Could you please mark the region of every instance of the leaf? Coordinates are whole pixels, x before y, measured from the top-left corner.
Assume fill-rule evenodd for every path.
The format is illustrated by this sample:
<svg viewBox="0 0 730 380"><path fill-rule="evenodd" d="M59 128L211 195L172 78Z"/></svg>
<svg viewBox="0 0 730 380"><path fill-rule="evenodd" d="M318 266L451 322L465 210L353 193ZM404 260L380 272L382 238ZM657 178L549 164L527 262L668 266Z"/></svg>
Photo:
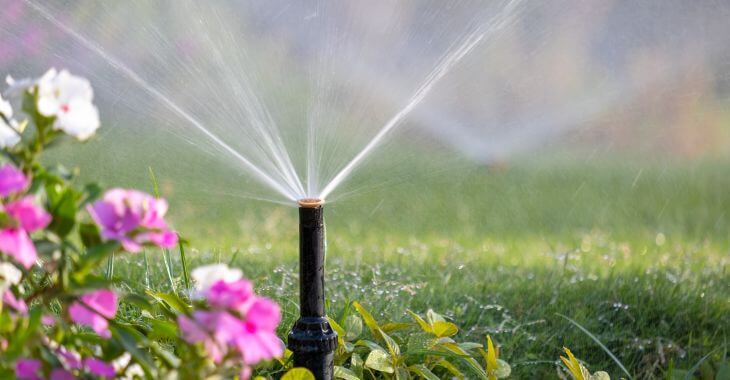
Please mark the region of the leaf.
<svg viewBox="0 0 730 380"><path fill-rule="evenodd" d="M98 226L93 223L80 223L79 226L79 233L82 242L85 247L91 247L97 245L102 244L100 236L100 232Z"/></svg>
<svg viewBox="0 0 730 380"><path fill-rule="evenodd" d="M391 333L391 332L410 328L414 325L411 323L405 323L389 322L381 326L381 330L382 330L387 333Z"/></svg>
<svg viewBox="0 0 730 380"><path fill-rule="evenodd" d="M167 305L179 314L183 314L187 312L191 307L186 303L179 297L176 294L159 292L154 292L149 290L146 292L157 300L157 301Z"/></svg>
<svg viewBox="0 0 730 380"><path fill-rule="evenodd" d="M356 309L363 319L366 325L369 329L371 333L376 339L380 339L379 332L380 329L378 324L370 313L362 306L356 300L352 304Z"/></svg>
<svg viewBox="0 0 730 380"><path fill-rule="evenodd" d="M461 342L463 343L458 343L459 347L466 351L478 349L483 348L483 345L479 343L471 342Z"/></svg>
<svg viewBox="0 0 730 380"><path fill-rule="evenodd" d="M491 339L491 336L487 336L487 351L485 359L486 361L486 369L490 380L494 380L497 378L496 373L498 367L497 358L497 354L495 348Z"/></svg>
<svg viewBox="0 0 730 380"><path fill-rule="evenodd" d="M407 310L407 311L411 316L418 324L424 332L432 333L433 331L431 325L418 315L415 313L409 310Z"/></svg>
<svg viewBox="0 0 730 380"><path fill-rule="evenodd" d="M379 331L388 348L390 354L393 359L396 360L400 357L400 353L401 353L399 345L388 335L381 330L379 328Z"/></svg>
<svg viewBox="0 0 730 380"><path fill-rule="evenodd" d="M390 356L385 351L381 350L372 350L368 356L365 362L365 367L373 369L377 371L388 373L394 373L394 368L392 364Z"/></svg>
<svg viewBox="0 0 730 380"><path fill-rule="evenodd" d="M171 368L178 368L181 362L181 360L171 352L163 348L156 342L151 342L149 346L154 351L156 355L160 358Z"/></svg>
<svg viewBox="0 0 730 380"><path fill-rule="evenodd" d="M495 372L497 378L500 379L506 378L510 376L511 372L511 366L505 361L501 359L497 359L497 368ZM595 379L598 380L603 380L601 379Z"/></svg>
<svg viewBox="0 0 730 380"><path fill-rule="evenodd" d="M446 320L439 314L435 312L431 309L429 309L426 314L426 319L431 326L437 322L441 322Z"/></svg>
<svg viewBox="0 0 730 380"><path fill-rule="evenodd" d="M446 337L455 335L458 331L458 327L454 324L450 322L440 321L436 321L432 326L432 330L435 335L439 337Z"/></svg>
<svg viewBox="0 0 730 380"><path fill-rule="evenodd" d="M567 359L561 355L560 358L566 366L574 378L576 380L586 380L584 376L582 367L581 365L572 353L568 348L564 347L564 350L568 357Z"/></svg>
<svg viewBox="0 0 730 380"><path fill-rule="evenodd" d="M408 337L408 351L423 349L430 349L434 347L437 342L437 338L434 338L432 334L423 332L420 332L412 334Z"/></svg>
<svg viewBox="0 0 730 380"><path fill-rule="evenodd" d="M352 371L351 370L341 366L334 366L334 378L338 379L351 380L359 380L359 377Z"/></svg>
<svg viewBox="0 0 730 380"><path fill-rule="evenodd" d="M464 374L454 365L452 363L445 359L441 359L435 364L444 368L453 375L458 378L463 379L465 378Z"/></svg>
<svg viewBox="0 0 730 380"><path fill-rule="evenodd" d="M95 183L91 183L84 186L83 193L83 198L79 205L82 207L89 203L93 202L98 199L103 191L102 187Z"/></svg>
<svg viewBox="0 0 730 380"><path fill-rule="evenodd" d="M149 335L151 339L173 339L177 338L178 334L178 329L177 324L166 320L152 319L148 319L147 321L150 325L151 330Z"/></svg>
<svg viewBox="0 0 730 380"><path fill-rule="evenodd" d="M429 369L424 365L422 364L414 364L416 365L412 365L407 369L411 372L427 380L439 380L439 378Z"/></svg>
<svg viewBox="0 0 730 380"><path fill-rule="evenodd" d="M118 324L113 324L111 329L113 338L114 337L143 369L147 377L154 378L152 370L155 367L153 361L148 352L139 348L141 342L142 342L146 339L136 331L126 326Z"/></svg>
<svg viewBox="0 0 730 380"><path fill-rule="evenodd" d="M590 376L590 380L610 380L610 377L608 373L604 371L598 371L596 372ZM720 377L716 378L719 379L719 378Z"/></svg>
<svg viewBox="0 0 730 380"><path fill-rule="evenodd" d="M487 372L479 365L477 361L472 358L467 352L460 348L457 344L453 343L445 343L440 346L450 351L459 355L462 361L466 363L468 368L474 372L479 378L486 379L487 377Z"/></svg>
<svg viewBox="0 0 730 380"><path fill-rule="evenodd" d="M361 318L355 315L348 315L345 320L345 324L344 329L345 329L344 340L352 341L356 339L361 335L363 327L363 323Z"/></svg>
<svg viewBox="0 0 730 380"><path fill-rule="evenodd" d="M64 237L72 230L76 222L77 202L81 198L81 194L74 190L59 183L46 184L46 191L48 202L48 211L53 217L51 223L47 228L53 231L59 236Z"/></svg>
<svg viewBox="0 0 730 380"><path fill-rule="evenodd" d="M79 259L78 268L73 274L74 279L80 282L83 282L84 278L93 270L99 266L103 262L115 251L119 248L119 243L115 241L111 241L90 247Z"/></svg>
<svg viewBox="0 0 730 380"><path fill-rule="evenodd" d="M356 353L353 353L350 359L352 372L353 371L360 378L364 377L363 376L363 370L364 362L360 355Z"/></svg>
<svg viewBox="0 0 730 380"><path fill-rule="evenodd" d="M337 339L339 348L340 347L345 347L345 343L344 338L346 334L345 331L334 319L327 317L328 320L333 330L337 333Z"/></svg>
<svg viewBox="0 0 730 380"><path fill-rule="evenodd" d="M368 340L361 339L356 342L355 345L359 346L366 347L371 350L379 350L386 351L386 350L376 343Z"/></svg>
<svg viewBox="0 0 730 380"><path fill-rule="evenodd" d="M292 368L281 377L281 380L315 380L314 376L308 369L299 367L300 368Z"/></svg>

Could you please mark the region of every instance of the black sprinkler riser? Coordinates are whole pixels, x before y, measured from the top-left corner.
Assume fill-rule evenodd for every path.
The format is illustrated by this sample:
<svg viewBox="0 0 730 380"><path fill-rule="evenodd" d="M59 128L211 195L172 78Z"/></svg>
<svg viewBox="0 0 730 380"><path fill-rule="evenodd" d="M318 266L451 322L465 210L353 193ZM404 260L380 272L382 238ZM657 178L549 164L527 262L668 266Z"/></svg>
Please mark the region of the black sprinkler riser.
<svg viewBox="0 0 730 380"><path fill-rule="evenodd" d="M334 353L337 347L337 335L331 327L326 317L325 310L324 281L325 237L325 229L323 217L323 209L320 204L315 207L300 207L299 211L300 219L300 258L299 262L300 280L300 316L288 336L288 347L293 353L295 367L304 367L308 369L314 374L316 379L328 380L333 379Z"/></svg>

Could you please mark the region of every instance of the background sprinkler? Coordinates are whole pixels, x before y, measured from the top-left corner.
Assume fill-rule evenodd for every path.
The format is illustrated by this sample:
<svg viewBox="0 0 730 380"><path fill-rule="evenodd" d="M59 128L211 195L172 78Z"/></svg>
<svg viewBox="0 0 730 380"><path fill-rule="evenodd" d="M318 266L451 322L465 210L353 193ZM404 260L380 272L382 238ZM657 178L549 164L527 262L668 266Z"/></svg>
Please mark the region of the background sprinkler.
<svg viewBox="0 0 730 380"><path fill-rule="evenodd" d="M315 375L316 379L333 379L333 366L334 352L337 346L337 335L328 322L325 312L324 279L325 241L325 230L323 216L323 201L319 199L302 199L298 201L300 220L300 258L299 262L300 282L300 317L296 322L288 336L288 347L293 353L295 367L306 367Z"/></svg>

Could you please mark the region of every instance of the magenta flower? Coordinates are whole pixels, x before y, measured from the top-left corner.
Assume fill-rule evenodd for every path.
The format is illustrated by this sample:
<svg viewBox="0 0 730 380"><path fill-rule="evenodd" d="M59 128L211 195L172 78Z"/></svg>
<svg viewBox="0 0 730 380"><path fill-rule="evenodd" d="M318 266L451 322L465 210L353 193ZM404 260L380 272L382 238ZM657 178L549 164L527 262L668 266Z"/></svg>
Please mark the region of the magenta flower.
<svg viewBox="0 0 730 380"><path fill-rule="evenodd" d="M15 368L15 372L17 379L22 380L33 380L40 379L39 373L41 368L42 364L39 360L31 359L19 359L16 363Z"/></svg>
<svg viewBox="0 0 730 380"><path fill-rule="evenodd" d="M37 258L37 252L28 234L25 230L18 228L8 228L6 229L0 230L0 251L1 251L9 255L26 268L30 268L35 262Z"/></svg>
<svg viewBox="0 0 730 380"><path fill-rule="evenodd" d="M135 253L140 251L145 243L164 248L173 248L178 240L177 234L168 227L164 219L168 206L167 202L163 199L158 199L148 194L135 190L130 190L115 188L106 192L102 199L88 206L87 209L93 219L101 228L101 235L104 240L115 240L120 242L125 250Z"/></svg>
<svg viewBox="0 0 730 380"><path fill-rule="evenodd" d="M234 310L244 314L248 306L254 298L253 286L250 281L243 279L231 282L227 282L220 280L216 282L206 291L205 295L208 302L212 307Z"/></svg>
<svg viewBox="0 0 730 380"><path fill-rule="evenodd" d="M4 164L0 169L0 196L5 197L9 195L23 191L29 186L30 180L25 176L23 172L19 170L10 164Z"/></svg>
<svg viewBox="0 0 730 380"><path fill-rule="evenodd" d="M33 196L27 196L19 200L9 203L5 206L5 210L8 215L15 219L21 228L29 232L32 232L46 227L51 221L51 215L45 211L42 207L37 206L34 202Z"/></svg>
<svg viewBox="0 0 730 380"><path fill-rule="evenodd" d="M94 358L87 358L83 361L85 366L89 372L94 375L103 378L112 379L116 376L116 372L113 366L101 360Z"/></svg>
<svg viewBox="0 0 730 380"><path fill-rule="evenodd" d="M4 208L6 212L17 226L0 230L0 251L4 252L12 257L26 268L30 268L37 259L37 253L28 233L44 228L50 223L51 217L44 209L35 205L32 196L28 196L18 200L7 204Z"/></svg>
<svg viewBox="0 0 730 380"><path fill-rule="evenodd" d="M262 361L282 356L284 349L283 343L276 335L276 329L281 319L280 307L271 300L256 296L250 281L240 278L240 273L227 281L225 275L212 282L209 287L201 289L211 310L207 311L195 311L191 318L183 315L178 317L178 324L184 340L192 344L200 343L209 356L217 364L231 351L236 352L240 355L241 370L240 377L247 380L252 372L250 366ZM201 274L197 269L193 273Z"/></svg>
<svg viewBox="0 0 730 380"><path fill-rule="evenodd" d="M72 373L63 368L56 368L51 371L50 375L49 380L75 380L76 378Z"/></svg>
<svg viewBox="0 0 730 380"><path fill-rule="evenodd" d="M243 354L244 363L248 365L252 365L264 360L268 360L282 355L284 351L284 346L282 342L276 335L276 329L281 319L281 313L278 305L272 301L264 298L258 298L253 303L247 313L243 326L243 332L236 337L235 343L238 349Z"/></svg>
<svg viewBox="0 0 730 380"><path fill-rule="evenodd" d="M91 328L102 337L107 339L111 337L111 333L108 328L108 319L114 318L117 310L118 300L116 295L112 290L102 289L83 295L80 300L73 303L69 308L69 315L74 322Z"/></svg>

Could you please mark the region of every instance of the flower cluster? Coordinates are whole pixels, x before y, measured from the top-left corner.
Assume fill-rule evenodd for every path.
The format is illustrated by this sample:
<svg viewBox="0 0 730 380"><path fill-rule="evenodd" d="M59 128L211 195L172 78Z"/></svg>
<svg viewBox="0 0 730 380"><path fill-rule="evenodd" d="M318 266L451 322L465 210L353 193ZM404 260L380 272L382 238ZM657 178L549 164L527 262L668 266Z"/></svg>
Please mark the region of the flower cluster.
<svg viewBox="0 0 730 380"><path fill-rule="evenodd" d="M89 82L66 71L51 69L38 79L7 80L10 87L3 95L22 105L24 120L13 112L12 102L0 96L0 149L4 159L0 163L0 378L68 380L79 378L176 378L180 373L192 378L228 377L240 371L240 378L249 378L256 363L283 355L284 345L275 334L282 315L277 304L255 294L251 283L244 279L240 270L218 265L199 268L191 273L197 287L188 293L189 299L180 296L169 271L172 293L162 293L153 288L138 294L122 293L113 273L115 255L121 252L140 252L145 246L175 248L179 237L164 219L169 206L165 200L136 190L115 188L101 194L97 185L90 185L78 190L69 179L74 175L60 166L47 166L38 158L45 149L56 144L65 133L83 141L92 136L100 125ZM119 308L140 310L144 326L134 321L116 322ZM106 276L99 270L104 261L107 265ZM165 338L165 348L159 343Z"/></svg>
<svg viewBox="0 0 730 380"><path fill-rule="evenodd" d="M93 103L93 90L88 80L71 74L67 70L58 71L53 68L37 79L25 79L17 81L10 77L6 78L10 88L9 93L22 91L33 99L35 110L49 121L53 130L64 132L81 140L85 140L93 135L100 125L98 110ZM13 119L13 112L10 102L0 97L0 148L11 148L20 142L25 123L19 123Z"/></svg>
<svg viewBox="0 0 730 380"><path fill-rule="evenodd" d="M44 228L51 222L51 216L41 207L36 204L33 196L24 196L24 197L3 203L0 207L3 214L3 225L0 231L0 251L11 257L18 263L27 269L33 265L37 258L37 253L34 245L28 234ZM9 163L0 168L0 197L6 198L16 196L23 192L28 186L30 181L22 172Z"/></svg>
<svg viewBox="0 0 730 380"><path fill-rule="evenodd" d="M100 379L113 379L116 375L116 370L114 366L94 357L90 357L82 360L79 355L66 350L59 350L57 353L63 366L51 369L48 380L71 380L79 378L73 372L86 373ZM15 373L18 380L39 380L43 378L41 377L43 364L40 360L32 359L21 359L16 362Z"/></svg>
<svg viewBox="0 0 730 380"><path fill-rule="evenodd" d="M118 299L116 295L113 291L106 289L102 289L85 294L77 301L71 304L68 311L71 318L76 323L90 327L98 334L102 337L107 339L111 337L111 333L108 328L108 319L113 319L116 314L118 303Z"/></svg>
<svg viewBox="0 0 730 380"><path fill-rule="evenodd" d="M87 139L94 134L100 125L98 110L93 104L93 90L88 80L70 74L66 69L59 72L54 68L50 68L37 82L37 109L40 114L47 117L55 117L53 128L57 130L61 130L81 140Z"/></svg>
<svg viewBox="0 0 730 380"><path fill-rule="evenodd" d="M103 239L120 241L126 251L133 252L139 252L144 244L150 244L165 248L171 248L176 245L178 238L176 233L170 229L163 218L167 211L168 205L164 199L157 199L148 194L139 191L115 188L106 192L103 198L87 208L93 219L101 228L101 235Z"/></svg>
<svg viewBox="0 0 730 380"><path fill-rule="evenodd" d="M250 366L262 361L282 356L284 348L283 342L274 334L281 319L280 309L277 304L266 298L255 295L251 282L243 279L239 270L232 270L223 264L195 269L191 274L196 282L198 294L203 295L210 309L194 311L190 317L184 315L178 316L178 323L184 339L191 344L201 344L213 363L220 363L229 356L242 363L241 378L250 378Z"/></svg>

